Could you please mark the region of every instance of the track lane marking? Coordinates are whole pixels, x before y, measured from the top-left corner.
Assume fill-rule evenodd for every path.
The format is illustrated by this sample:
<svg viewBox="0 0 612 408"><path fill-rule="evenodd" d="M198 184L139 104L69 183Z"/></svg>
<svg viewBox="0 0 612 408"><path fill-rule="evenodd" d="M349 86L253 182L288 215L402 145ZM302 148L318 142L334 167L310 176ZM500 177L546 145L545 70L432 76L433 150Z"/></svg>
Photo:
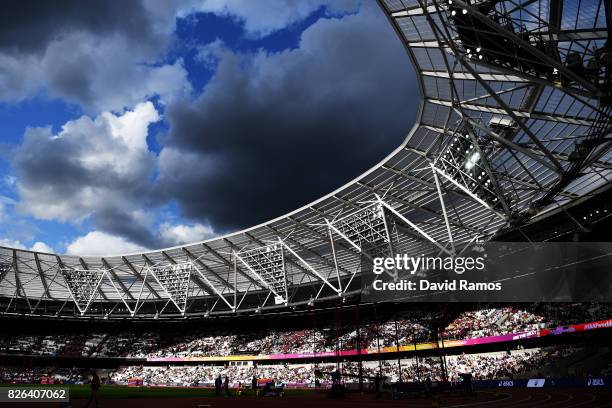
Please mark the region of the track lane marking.
<svg viewBox="0 0 612 408"><path fill-rule="evenodd" d="M484 405L494 403L498 403L513 398L512 394L505 393L501 395L506 395L506 397L502 399L500 399L489 401L480 402L465 404L454 405L450 405L444 408L453 408L466 407L470 407ZM528 396L530 397L529 400L532 396Z"/></svg>
<svg viewBox="0 0 612 408"><path fill-rule="evenodd" d="M571 405L565 408L575 407L579 406L593 402L597 399L597 396L595 394L591 393L587 393L586 395L590 395L591 397L591 399L583 402Z"/></svg>

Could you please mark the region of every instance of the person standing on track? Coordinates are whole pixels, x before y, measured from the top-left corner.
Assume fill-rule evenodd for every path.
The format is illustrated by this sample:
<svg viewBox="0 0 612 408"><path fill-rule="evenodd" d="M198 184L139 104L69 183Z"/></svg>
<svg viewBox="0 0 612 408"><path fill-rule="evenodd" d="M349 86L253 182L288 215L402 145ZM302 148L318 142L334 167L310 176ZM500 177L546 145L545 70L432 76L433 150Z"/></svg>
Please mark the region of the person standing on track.
<svg viewBox="0 0 612 408"><path fill-rule="evenodd" d="M382 377L380 373L377 373L374 380L376 396L377 399L382 397Z"/></svg>
<svg viewBox="0 0 612 408"><path fill-rule="evenodd" d="M90 386L91 390L90 398L85 406L85 407L89 407L92 401L95 401L95 406L98 407L98 404L97 393L101 386L101 382L100 379L95 370L92 373L92 377Z"/></svg>
<svg viewBox="0 0 612 408"><path fill-rule="evenodd" d="M220 396L221 394L222 382L221 375L217 375L219 376L215 379L215 391L217 396Z"/></svg>

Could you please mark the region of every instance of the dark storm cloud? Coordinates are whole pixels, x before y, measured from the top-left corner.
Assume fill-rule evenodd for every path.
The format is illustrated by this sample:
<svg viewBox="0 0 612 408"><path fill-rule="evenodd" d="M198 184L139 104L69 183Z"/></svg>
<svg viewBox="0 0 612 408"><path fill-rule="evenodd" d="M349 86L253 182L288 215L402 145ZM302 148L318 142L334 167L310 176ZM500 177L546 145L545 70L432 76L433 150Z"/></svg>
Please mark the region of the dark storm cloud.
<svg viewBox="0 0 612 408"><path fill-rule="evenodd" d="M107 110L121 111L155 95L168 99L175 94L190 90L182 60L165 61L163 57L172 41L178 4L174 1L112 1L104 0L14 1L3 1L0 16L0 102L17 102L27 98L43 95L78 104L92 114Z"/></svg>
<svg viewBox="0 0 612 408"><path fill-rule="evenodd" d="M150 15L140 1L76 0L42 1L38 0L4 0L2 4L2 13L0 13L0 52L19 53L34 53L43 52L49 43L58 39L67 33L74 31L84 31L97 35L104 36L117 33L130 38L134 41L152 45L161 39L153 30L154 25Z"/></svg>
<svg viewBox="0 0 612 408"><path fill-rule="evenodd" d="M122 208L117 206L111 206L97 210L93 217L93 221L97 229L113 235L126 238L129 241L147 248L157 248L164 247L174 244L170 242L166 242L159 236L151 232L150 225L144 225L134 218L133 214L122 210Z"/></svg>
<svg viewBox="0 0 612 408"><path fill-rule="evenodd" d="M228 50L214 51L219 61L217 72L198 99L192 103L177 103L169 106L165 116L172 126L159 159L160 175L158 188L165 197L178 200L185 216L209 222L218 232L252 225L301 206L350 180L380 160L401 142L410 127L418 104L419 96L409 60L390 26L375 5L366 3L357 15L346 16L341 20L321 20L304 32L298 49L271 54L237 55Z"/></svg>

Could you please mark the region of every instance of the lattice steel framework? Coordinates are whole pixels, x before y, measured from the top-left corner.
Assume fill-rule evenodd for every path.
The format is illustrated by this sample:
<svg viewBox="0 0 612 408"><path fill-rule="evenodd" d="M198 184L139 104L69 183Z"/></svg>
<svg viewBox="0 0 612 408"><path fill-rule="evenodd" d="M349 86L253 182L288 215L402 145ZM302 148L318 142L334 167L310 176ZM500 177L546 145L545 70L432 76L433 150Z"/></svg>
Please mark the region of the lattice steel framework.
<svg viewBox="0 0 612 408"><path fill-rule="evenodd" d="M274 243L266 246L236 253L234 253L235 259L245 266L249 272L265 286L275 296L275 304L288 304L288 298L287 279L285 265L285 261L284 246L279 243Z"/></svg>
<svg viewBox="0 0 612 408"><path fill-rule="evenodd" d="M453 255L456 243L488 239L504 231L577 207L580 203L609 189L612 167L610 128L611 99L610 72L612 61L610 34L612 12L607 0L499 0L380 0L379 4L404 45L417 77L422 99L415 123L404 142L381 162L351 182L315 202L266 223L219 238L153 252L104 257L82 257L39 253L11 248L0 248L0 310L5 313L76 317L83 315L96 318L175 318L281 310L357 295L361 289L354 278L362 272L363 258L378 253L443 251ZM581 216L570 216L570 229L584 229L612 213L608 203Z"/></svg>
<svg viewBox="0 0 612 408"><path fill-rule="evenodd" d="M105 270L76 269L72 268L59 268L62 274L75 304L82 316L85 313L96 296L101 282L105 275Z"/></svg>
<svg viewBox="0 0 612 408"><path fill-rule="evenodd" d="M149 271L156 281L164 290L181 314L184 314L187 302L191 275L194 268L192 262L186 262L182 263L175 263L156 265L147 268L147 274Z"/></svg>

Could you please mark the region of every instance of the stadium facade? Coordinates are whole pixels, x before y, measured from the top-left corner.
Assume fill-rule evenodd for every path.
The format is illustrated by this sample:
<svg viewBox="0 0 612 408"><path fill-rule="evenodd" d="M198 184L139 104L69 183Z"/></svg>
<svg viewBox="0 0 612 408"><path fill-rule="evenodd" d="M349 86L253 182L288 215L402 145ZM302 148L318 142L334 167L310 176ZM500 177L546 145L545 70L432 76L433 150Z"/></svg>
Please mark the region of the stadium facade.
<svg viewBox="0 0 612 408"><path fill-rule="evenodd" d="M151 252L102 257L58 255L0 247L0 310L1 314L74 318L125 319L169 319L293 310L359 295L359 277L370 259L378 254L439 252L453 255L456 242L485 241L562 213L566 230L583 230L610 215L604 199L582 216L571 213L570 209L609 192L612 166L610 131L612 107L611 89L612 43L610 39L612 12L609 1L597 0L581 6L577 1L386 0L378 2L402 42L418 76L421 100L415 124L403 142L381 162L343 187L293 212L248 229L206 241ZM543 240L564 232L555 228Z"/></svg>

